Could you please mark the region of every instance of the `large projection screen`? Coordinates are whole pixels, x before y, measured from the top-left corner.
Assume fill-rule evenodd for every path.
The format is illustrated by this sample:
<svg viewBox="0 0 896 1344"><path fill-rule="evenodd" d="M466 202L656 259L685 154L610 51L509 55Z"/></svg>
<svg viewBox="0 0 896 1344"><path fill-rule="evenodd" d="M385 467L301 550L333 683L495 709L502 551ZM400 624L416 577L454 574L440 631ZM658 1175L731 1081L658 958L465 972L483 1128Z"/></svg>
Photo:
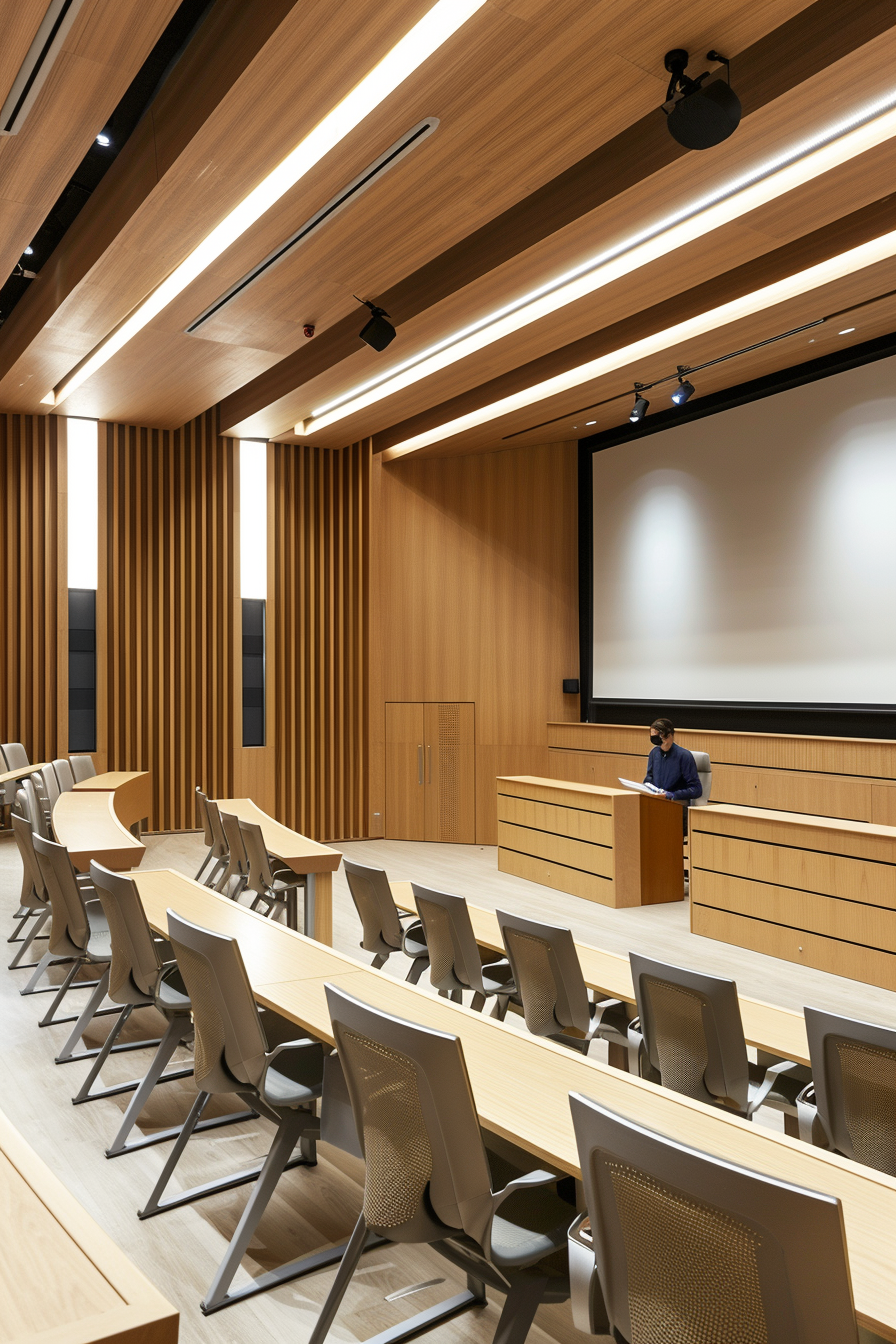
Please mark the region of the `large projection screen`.
<svg viewBox="0 0 896 1344"><path fill-rule="evenodd" d="M778 703L893 704L896 691L896 359L889 358L593 454L593 694L595 698Z"/></svg>

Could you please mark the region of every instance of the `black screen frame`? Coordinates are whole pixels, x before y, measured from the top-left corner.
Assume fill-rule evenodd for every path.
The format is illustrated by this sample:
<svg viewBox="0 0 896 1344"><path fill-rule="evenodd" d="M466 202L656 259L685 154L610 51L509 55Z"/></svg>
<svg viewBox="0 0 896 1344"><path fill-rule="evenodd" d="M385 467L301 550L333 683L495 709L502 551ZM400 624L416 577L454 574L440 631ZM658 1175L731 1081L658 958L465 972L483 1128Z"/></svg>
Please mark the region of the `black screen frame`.
<svg viewBox="0 0 896 1344"><path fill-rule="evenodd" d="M628 423L578 441L578 503L580 708L581 722L644 725L659 716L668 717L681 728L840 737L896 739L896 704L617 699L593 697L593 455L609 448L633 443L647 436L867 364L896 355L896 332L781 371L654 414L634 425Z"/></svg>

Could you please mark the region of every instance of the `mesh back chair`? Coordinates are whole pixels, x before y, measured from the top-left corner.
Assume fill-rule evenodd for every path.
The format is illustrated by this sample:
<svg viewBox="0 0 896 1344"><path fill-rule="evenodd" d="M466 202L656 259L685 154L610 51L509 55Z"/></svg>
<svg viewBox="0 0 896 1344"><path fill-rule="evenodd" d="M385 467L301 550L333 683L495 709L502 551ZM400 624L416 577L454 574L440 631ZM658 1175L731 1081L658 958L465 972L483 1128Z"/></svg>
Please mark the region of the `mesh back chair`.
<svg viewBox="0 0 896 1344"><path fill-rule="evenodd" d="M222 825L228 852L227 863L214 889L230 899L237 901L248 884L248 861L241 833L239 820L235 815L219 811L219 815Z"/></svg>
<svg viewBox="0 0 896 1344"><path fill-rule="evenodd" d="M7 743L0 746L4 763L4 771L23 768L29 766L29 759L24 747L21 743ZM0 789L0 799L3 805L14 806L17 787L16 781L11 781Z"/></svg>
<svg viewBox="0 0 896 1344"><path fill-rule="evenodd" d="M20 939L21 945L9 965L9 969L34 969L39 963L23 963L22 959L36 939L47 937L41 931L50 915L49 899L34 849L31 823L24 816L14 812L11 817L14 835L23 866L23 878L17 927L10 941L15 941L28 924L28 929Z"/></svg>
<svg viewBox="0 0 896 1344"><path fill-rule="evenodd" d="M226 1253L201 1304L205 1314L339 1259L343 1248L335 1247L273 1270L233 1294L228 1289L282 1173L291 1166L315 1164L319 1125L313 1108L322 1091L324 1048L319 1042L293 1036L297 1029L273 1013L259 1014L236 940L194 925L168 909L169 938L191 1003L195 1031L194 1074L199 1093L158 1181L140 1217L145 1217L248 1181L256 1182ZM278 1127L264 1166L163 1199L164 1190L211 1094L237 1093L252 1108ZM272 1031L282 1039L271 1047ZM300 1156L291 1156L299 1143Z"/></svg>
<svg viewBox="0 0 896 1344"><path fill-rule="evenodd" d="M60 791L63 792L69 791L73 788L75 781L71 764L68 760L61 758L53 761L53 767Z"/></svg>
<svg viewBox="0 0 896 1344"><path fill-rule="evenodd" d="M109 929L98 901L91 898L93 888L79 884L66 848L34 834L33 845L52 911L48 950L41 959L24 993L29 991L48 967L55 962L68 962L69 968L40 1026L61 1022L75 1021L75 1026L54 1062L58 1064L96 1057L100 1052L100 1047L73 1052L93 1017L121 1013L121 1007L100 1008L110 981L111 946ZM93 991L81 1013L75 1017L55 1018L55 1010L71 987L81 988L90 987ZM76 975L84 967L95 967L99 977L96 981L73 983ZM113 1045L115 1051L128 1047Z"/></svg>
<svg viewBox="0 0 896 1344"><path fill-rule="evenodd" d="M786 1060L767 1066L749 1064L735 981L679 968L630 952L630 960L639 1018L630 1025L631 1069L679 1093L750 1118L764 1103L796 1116L796 1098L802 1083L792 1076L798 1065Z"/></svg>
<svg viewBox="0 0 896 1344"><path fill-rule="evenodd" d="M492 1016L504 1019L511 996L519 1001L508 961L492 952L489 961L484 962L476 941L466 901L463 897L434 890L412 883L418 913L423 924L430 961L430 979L441 995L461 1003L463 990L473 991L472 1009L482 1011L488 998L495 998Z"/></svg>
<svg viewBox="0 0 896 1344"><path fill-rule="evenodd" d="M52 834L52 814L53 808L61 792L54 766L49 763L44 765L39 773L31 775L32 781L39 778L42 782L42 802L45 809L48 824Z"/></svg>
<svg viewBox="0 0 896 1344"><path fill-rule="evenodd" d="M711 801L712 771L710 758L707 752L694 751L692 752L703 791L699 798L690 800L690 806L705 806Z"/></svg>
<svg viewBox="0 0 896 1344"><path fill-rule="evenodd" d="M92 861L89 871L109 926L112 958L108 993L113 1002L123 1005L122 1013L73 1102L77 1103L130 1091L135 1092L106 1156L112 1157L178 1137L182 1126L159 1130L142 1139L128 1143L128 1137L156 1085L193 1075L192 1066L163 1072L177 1047L193 1037L191 1005L170 944L153 936L134 880ZM96 1092L90 1092L122 1026L136 1007L155 1007L167 1021L166 1033L160 1040L138 1044L158 1046L145 1078ZM256 1117L255 1111L247 1111L199 1122L197 1130Z"/></svg>
<svg viewBox="0 0 896 1344"><path fill-rule="evenodd" d="M380 969L394 952L403 951L411 958L412 964L406 979L415 984L430 963L422 923L413 916L399 911L395 903L386 872L381 869L369 867L344 858L343 864L350 893L361 922L363 934L360 946L365 950L374 954L373 967ZM413 921L405 930L401 923L403 917Z"/></svg>
<svg viewBox="0 0 896 1344"><path fill-rule="evenodd" d="M71 755L70 762L73 776L76 783L95 777L97 772L91 755L82 754L80 755Z"/></svg>
<svg viewBox="0 0 896 1344"><path fill-rule="evenodd" d="M209 799L197 785L195 791L204 832L204 842L208 847L208 851L196 875L195 880L213 888L228 865L229 851L217 803Z"/></svg>
<svg viewBox="0 0 896 1344"><path fill-rule="evenodd" d="M566 928L535 922L503 911L496 911L514 981L521 997L526 1027L535 1035L551 1039L586 1054L595 1037L603 1038L613 1046L624 1047L627 1043L627 1012L620 1000L612 999L593 1002L589 998L571 931Z"/></svg>
<svg viewBox="0 0 896 1344"><path fill-rule="evenodd" d="M42 799L42 792L38 791L35 780L39 781L42 790L42 782L39 776L33 774L26 779L22 780L16 796L17 806L24 808L23 814L31 824L34 833L48 839L50 834L46 811Z"/></svg>
<svg viewBox="0 0 896 1344"><path fill-rule="evenodd" d="M813 1083L798 1096L800 1138L896 1177L896 1030L861 1022L807 1007L805 1011Z"/></svg>
<svg viewBox="0 0 896 1344"><path fill-rule="evenodd" d="M239 825L248 866L248 890L255 894L250 906L254 910L262 904L266 906L264 912L268 917L281 910L285 911L287 926L292 929L298 929L298 891L305 888L305 877L284 866L273 870L264 841L261 825L240 820Z"/></svg>
<svg viewBox="0 0 896 1344"><path fill-rule="evenodd" d="M564 1246L572 1209L557 1193L557 1177L540 1170L518 1175L496 1194L460 1044L456 1036L434 1031L381 1012L327 984L326 991L334 1033L366 1162L363 1209L309 1344L323 1344L370 1235L377 1235L396 1243L428 1244L467 1274L467 1290L376 1337L394 1344L434 1327L459 1312L486 1303L486 1284L507 1296L494 1339L502 1344L523 1344L539 1303L565 1301L569 1293Z"/></svg>
<svg viewBox="0 0 896 1344"><path fill-rule="evenodd" d="M581 1332L611 1336L622 1344L858 1344L841 1206L835 1197L807 1190L706 1155L631 1122L577 1093L570 1096L587 1210L570 1228L569 1259L574 1323Z"/></svg>

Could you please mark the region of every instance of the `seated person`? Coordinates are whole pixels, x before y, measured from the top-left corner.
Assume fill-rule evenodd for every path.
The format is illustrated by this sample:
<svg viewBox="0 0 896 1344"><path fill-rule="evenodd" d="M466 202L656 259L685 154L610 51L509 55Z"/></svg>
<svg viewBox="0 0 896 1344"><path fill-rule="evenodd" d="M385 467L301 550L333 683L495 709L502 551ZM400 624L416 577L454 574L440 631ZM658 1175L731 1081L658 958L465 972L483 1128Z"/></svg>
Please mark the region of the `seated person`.
<svg viewBox="0 0 896 1344"><path fill-rule="evenodd" d="M644 782L651 784L663 792L656 795L681 803L686 810L691 801L702 796L703 789L692 752L674 742L674 727L668 719L661 718L654 721L650 729L650 740L653 746L648 758L647 770ZM684 816L684 828L687 832L687 814L685 809Z"/></svg>

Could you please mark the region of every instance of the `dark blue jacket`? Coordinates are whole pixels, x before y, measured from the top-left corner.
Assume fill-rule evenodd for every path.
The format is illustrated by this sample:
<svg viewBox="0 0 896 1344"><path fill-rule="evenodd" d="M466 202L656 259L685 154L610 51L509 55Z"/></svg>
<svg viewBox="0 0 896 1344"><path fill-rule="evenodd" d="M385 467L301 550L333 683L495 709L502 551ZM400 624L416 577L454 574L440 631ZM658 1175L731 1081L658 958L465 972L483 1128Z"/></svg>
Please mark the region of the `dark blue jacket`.
<svg viewBox="0 0 896 1344"><path fill-rule="evenodd" d="M702 787L692 753L674 742L668 752L664 752L661 747L654 747L649 754L645 782L650 783L669 794L674 801L687 802L702 795Z"/></svg>

